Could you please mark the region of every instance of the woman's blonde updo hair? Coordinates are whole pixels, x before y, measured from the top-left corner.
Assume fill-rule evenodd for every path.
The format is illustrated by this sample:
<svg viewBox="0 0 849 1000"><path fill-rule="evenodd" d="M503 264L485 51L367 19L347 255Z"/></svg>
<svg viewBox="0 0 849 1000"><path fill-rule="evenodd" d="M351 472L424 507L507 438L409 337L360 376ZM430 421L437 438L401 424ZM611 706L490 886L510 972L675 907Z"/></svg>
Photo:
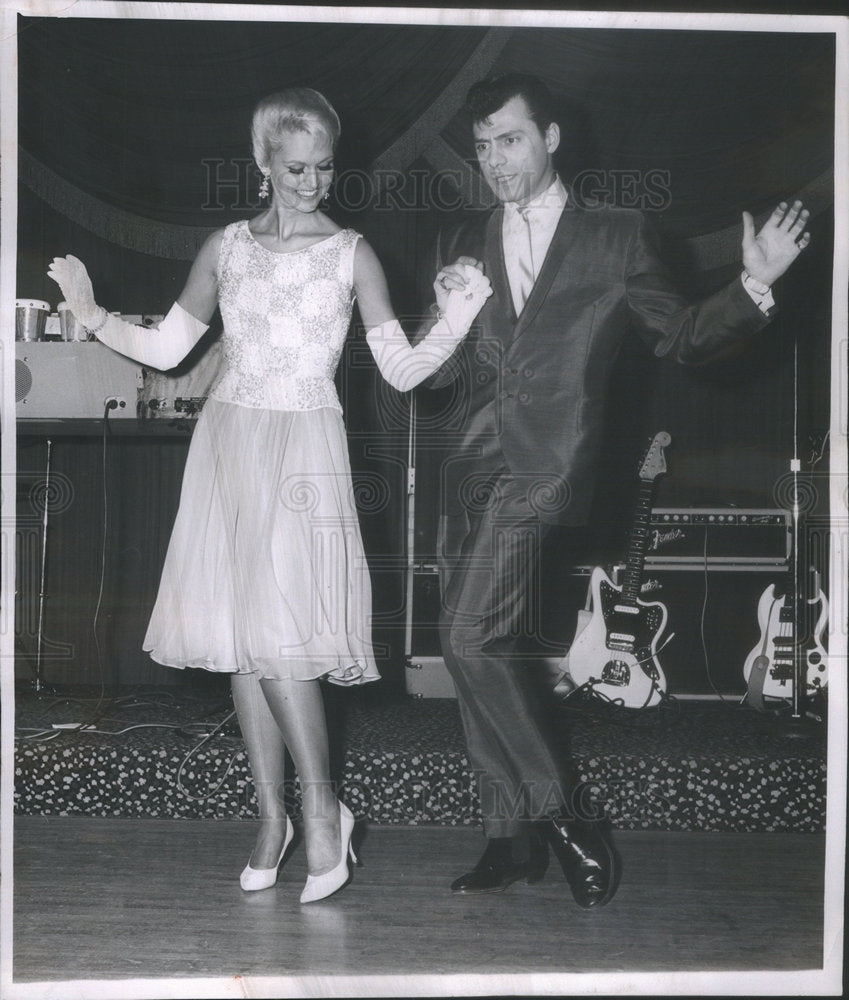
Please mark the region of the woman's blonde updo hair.
<svg viewBox="0 0 849 1000"><path fill-rule="evenodd" d="M252 121L252 145L254 158L259 168L267 167L274 152L280 147L283 134L297 132L323 132L328 136L334 149L341 132L340 121L333 107L322 94L310 88L292 88L264 97L255 108Z"/></svg>

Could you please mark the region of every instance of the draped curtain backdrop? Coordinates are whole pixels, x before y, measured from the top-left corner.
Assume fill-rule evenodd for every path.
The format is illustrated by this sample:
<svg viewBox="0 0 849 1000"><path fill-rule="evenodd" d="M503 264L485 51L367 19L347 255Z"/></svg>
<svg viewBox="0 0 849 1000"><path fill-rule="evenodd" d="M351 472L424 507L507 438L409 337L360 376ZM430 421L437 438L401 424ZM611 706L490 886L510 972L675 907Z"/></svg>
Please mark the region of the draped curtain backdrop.
<svg viewBox="0 0 849 1000"><path fill-rule="evenodd" d="M448 180L435 206L402 203L402 208L451 207L447 186L462 184L465 205L481 207L487 200L474 180L467 119L458 111L468 84L490 72L532 71L547 79L565 107L563 157L566 173L596 180L598 171L669 174L668 197L651 207L669 232L692 240L696 266L703 269L729 263L737 257L736 236L720 239L744 207L758 213L789 193L805 191L818 212L829 205L832 156L834 47L829 35L567 29L527 29L142 20L19 19L21 177L23 186L97 236L111 226L110 241L119 247L164 258L191 260L206 232L256 209L257 174L251 163L249 117L258 97L292 85L319 88L339 111L344 127L339 157L341 208L365 216L401 202L378 198L382 174L420 169L448 172ZM606 180L604 193L625 201L631 192ZM358 174L377 171L370 184Z"/></svg>
<svg viewBox="0 0 849 1000"><path fill-rule="evenodd" d="M258 211L258 174L251 160L249 117L259 97L294 84L316 87L334 104L344 125L331 215L367 236L384 263L397 312L413 322L431 297L434 240L439 227L490 203L477 175L462 103L468 85L491 72L532 71L546 79L562 104L562 146L557 165L581 197L640 206L650 213L667 245L667 257L685 291L696 295L716 288L739 269L742 209L762 220L778 200L802 195L813 214L814 244L783 282L781 318L740 357L702 372L681 372L647 358L636 340L626 348L611 407L611 489L600 497L600 518L613 524L624 509L621 471L635 473L643 437L668 424L675 447L658 499L660 505L724 503L769 507L792 446L793 344L802 341L800 421L812 444L828 422L830 271L832 229L834 44L827 34L557 29L20 17L19 22L19 202L18 295L57 301L57 289L44 275L52 256L73 251L88 264L100 302L126 313L164 313L182 288L191 259L208 232ZM391 560L404 546L405 402L378 385L368 365L350 364L341 385L355 469L367 481L387 480L390 498L364 506L364 529L371 552ZM425 555L432 547L437 452L423 448L417 543ZM397 576L387 583L386 618L397 610ZM423 416L440 398L419 393ZM177 496L168 497L161 521L166 525ZM432 502L420 497L430 482Z"/></svg>

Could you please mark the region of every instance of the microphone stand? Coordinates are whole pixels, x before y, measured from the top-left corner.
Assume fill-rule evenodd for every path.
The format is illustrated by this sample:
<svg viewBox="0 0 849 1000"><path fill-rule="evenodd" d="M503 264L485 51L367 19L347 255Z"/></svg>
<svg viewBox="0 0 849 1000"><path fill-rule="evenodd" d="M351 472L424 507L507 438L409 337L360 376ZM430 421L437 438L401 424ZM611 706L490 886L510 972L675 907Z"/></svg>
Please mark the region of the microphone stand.
<svg viewBox="0 0 849 1000"><path fill-rule="evenodd" d="M407 501L406 522L407 531L406 546L406 581L404 658L408 669L412 664L412 640L414 608L415 558L415 521L416 423L416 393L410 393L410 400L408 439L407 481L406 486Z"/></svg>
<svg viewBox="0 0 849 1000"><path fill-rule="evenodd" d="M46 590L46 573L50 494L51 456L52 441L48 438L46 444L46 461L44 495L44 504L42 520L42 539L39 584L36 665L33 686L36 693L41 694L44 688L43 673L43 639Z"/></svg>

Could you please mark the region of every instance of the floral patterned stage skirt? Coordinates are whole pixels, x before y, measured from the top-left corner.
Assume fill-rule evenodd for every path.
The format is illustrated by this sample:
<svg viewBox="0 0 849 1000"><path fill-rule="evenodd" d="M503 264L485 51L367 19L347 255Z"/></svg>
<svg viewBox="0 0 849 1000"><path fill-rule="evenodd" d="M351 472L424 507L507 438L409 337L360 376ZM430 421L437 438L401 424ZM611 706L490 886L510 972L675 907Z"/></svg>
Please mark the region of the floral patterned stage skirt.
<svg viewBox="0 0 849 1000"><path fill-rule="evenodd" d="M379 679L371 642L371 586L355 505L345 431L341 413L331 408L297 411L255 409L209 398L198 420L188 454L178 510L144 647L155 661L175 668L195 667L220 672L256 673L262 678L313 679L321 677L338 684L355 684Z"/></svg>

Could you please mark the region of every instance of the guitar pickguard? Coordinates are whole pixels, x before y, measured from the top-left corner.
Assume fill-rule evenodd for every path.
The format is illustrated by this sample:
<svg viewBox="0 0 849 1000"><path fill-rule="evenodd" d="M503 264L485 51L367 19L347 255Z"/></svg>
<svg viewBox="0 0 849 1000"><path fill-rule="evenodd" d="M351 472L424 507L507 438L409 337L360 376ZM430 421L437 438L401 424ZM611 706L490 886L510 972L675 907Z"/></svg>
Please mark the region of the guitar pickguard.
<svg viewBox="0 0 849 1000"><path fill-rule="evenodd" d="M653 653L652 646L664 622L665 610L661 604L638 604L632 607L622 604L622 596L619 589L602 579L599 588L601 611L607 634L606 645L608 649L632 654L644 667L648 672L656 676L652 660Z"/></svg>

